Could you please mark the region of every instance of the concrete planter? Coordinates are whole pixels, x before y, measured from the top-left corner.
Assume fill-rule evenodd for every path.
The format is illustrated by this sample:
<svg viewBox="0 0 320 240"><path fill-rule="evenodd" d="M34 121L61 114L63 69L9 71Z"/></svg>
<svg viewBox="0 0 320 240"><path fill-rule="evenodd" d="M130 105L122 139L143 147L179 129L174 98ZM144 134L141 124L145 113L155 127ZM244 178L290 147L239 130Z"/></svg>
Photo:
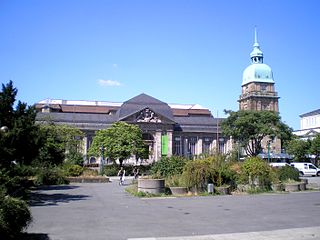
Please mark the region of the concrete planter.
<svg viewBox="0 0 320 240"><path fill-rule="evenodd" d="M216 191L221 195L229 195L230 193L230 186L221 186L219 187L215 187Z"/></svg>
<svg viewBox="0 0 320 240"><path fill-rule="evenodd" d="M188 193L188 191L186 187L170 187L170 192L171 190L172 195L184 195Z"/></svg>
<svg viewBox="0 0 320 240"><path fill-rule="evenodd" d="M277 183L273 184L272 183L271 187L273 191L283 191L284 189L283 190L283 185L279 183L275 184Z"/></svg>
<svg viewBox="0 0 320 240"><path fill-rule="evenodd" d="M290 192L300 191L300 183L286 183L284 184L285 188L285 191Z"/></svg>
<svg viewBox="0 0 320 240"><path fill-rule="evenodd" d="M165 180L163 179L155 179L139 178L138 181L138 191L147 193L158 194L163 193L165 190Z"/></svg>
<svg viewBox="0 0 320 240"><path fill-rule="evenodd" d="M301 191L305 191L306 189L306 183L305 182L301 182L299 185L299 187Z"/></svg>

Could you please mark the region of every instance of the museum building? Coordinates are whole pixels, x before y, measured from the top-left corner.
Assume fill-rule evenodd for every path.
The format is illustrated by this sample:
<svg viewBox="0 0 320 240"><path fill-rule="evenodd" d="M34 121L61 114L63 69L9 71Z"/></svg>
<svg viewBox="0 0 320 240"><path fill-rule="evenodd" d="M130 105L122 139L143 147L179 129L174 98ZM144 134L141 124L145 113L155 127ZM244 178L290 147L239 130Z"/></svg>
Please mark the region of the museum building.
<svg viewBox="0 0 320 240"><path fill-rule="evenodd" d="M83 139L83 152L86 156L95 134L97 130L109 128L114 122L121 121L138 125L142 131L144 141L149 147L149 162L158 161L164 156L180 155L190 158L205 153L209 153L217 150L225 153L232 148L232 141L222 136L220 127L220 123L222 119L213 117L209 109L203 107L197 104L168 104L144 93L130 99L123 103L99 101L83 101L55 100L49 99L41 101L36 104L37 114L36 119L38 123L43 122L52 122L56 124L67 125L81 129L85 135Z"/></svg>

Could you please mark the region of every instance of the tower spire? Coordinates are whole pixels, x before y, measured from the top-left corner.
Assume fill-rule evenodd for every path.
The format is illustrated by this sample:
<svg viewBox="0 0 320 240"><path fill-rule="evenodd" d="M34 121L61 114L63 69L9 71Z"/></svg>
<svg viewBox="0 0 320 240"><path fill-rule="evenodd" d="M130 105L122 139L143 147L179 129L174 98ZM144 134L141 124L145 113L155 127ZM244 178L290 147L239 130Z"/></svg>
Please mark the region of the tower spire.
<svg viewBox="0 0 320 240"><path fill-rule="evenodd" d="M254 39L253 50L250 55L252 62L253 63L263 63L263 54L261 50L260 51L260 46L258 42L257 31L257 29L255 25L254 34Z"/></svg>

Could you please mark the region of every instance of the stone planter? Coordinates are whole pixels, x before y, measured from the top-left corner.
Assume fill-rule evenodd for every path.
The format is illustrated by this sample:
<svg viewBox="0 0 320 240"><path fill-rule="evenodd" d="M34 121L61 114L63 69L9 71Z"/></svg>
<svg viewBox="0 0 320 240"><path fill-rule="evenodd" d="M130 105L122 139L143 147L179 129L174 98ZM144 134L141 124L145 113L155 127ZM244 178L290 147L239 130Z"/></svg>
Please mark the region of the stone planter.
<svg viewBox="0 0 320 240"><path fill-rule="evenodd" d="M284 184L285 188L285 191L289 192L300 191L300 183L286 183Z"/></svg>
<svg viewBox="0 0 320 240"><path fill-rule="evenodd" d="M306 183L304 182L300 182L299 187L301 191L305 191L306 189Z"/></svg>
<svg viewBox="0 0 320 240"><path fill-rule="evenodd" d="M139 178L138 181L138 191L147 193L158 194L165 192L165 180L163 179L155 179Z"/></svg>
<svg viewBox="0 0 320 240"><path fill-rule="evenodd" d="M186 187L170 187L170 192L171 190L172 195L184 195L188 193L188 191Z"/></svg>
<svg viewBox="0 0 320 240"><path fill-rule="evenodd" d="M271 187L273 191L283 191L283 185L279 183L275 184L277 183L273 184L272 183Z"/></svg>
<svg viewBox="0 0 320 240"><path fill-rule="evenodd" d="M219 186L221 187L217 187L215 188L217 192L221 195L229 195L230 193L230 186Z"/></svg>

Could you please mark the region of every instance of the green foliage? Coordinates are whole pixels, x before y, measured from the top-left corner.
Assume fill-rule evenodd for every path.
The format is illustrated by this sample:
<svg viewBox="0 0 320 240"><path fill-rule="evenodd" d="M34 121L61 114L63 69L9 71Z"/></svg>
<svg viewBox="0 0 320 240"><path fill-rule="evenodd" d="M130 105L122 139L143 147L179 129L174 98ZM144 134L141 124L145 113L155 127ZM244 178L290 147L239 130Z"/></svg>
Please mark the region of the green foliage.
<svg viewBox="0 0 320 240"><path fill-rule="evenodd" d="M300 181L299 176L299 170L294 167L290 166L285 166L278 169L279 180L283 182L288 180L299 181Z"/></svg>
<svg viewBox="0 0 320 240"><path fill-rule="evenodd" d="M30 164L33 159L38 155L38 128L35 124L35 120L36 112L34 107L29 107L24 103L18 101L14 109L14 105L16 100L17 89L13 87L12 80L7 85L2 84L2 90L0 93L0 127L5 126L9 129L4 133L0 131L0 167L9 168L13 159L18 163Z"/></svg>
<svg viewBox="0 0 320 240"><path fill-rule="evenodd" d="M311 145L310 141L307 141L299 139L294 139L288 143L287 149L286 149L288 153L294 155L294 161L298 161L297 162L301 161L302 162L306 161L306 156L310 151L310 145Z"/></svg>
<svg viewBox="0 0 320 240"><path fill-rule="evenodd" d="M134 155L138 158L143 156L148 155L147 150L142 138L142 133L140 129L137 125L130 124L123 122L115 122L110 128L97 131L92 143L89 149L88 154L92 156L101 156L101 146L105 147L107 149L103 153L105 158L108 156L111 160L115 160L119 159L121 166L123 161L123 160L127 159Z"/></svg>
<svg viewBox="0 0 320 240"><path fill-rule="evenodd" d="M242 165L241 166L241 173L240 180L241 182L246 184L250 184L252 188L270 189L271 184L272 180L272 173L271 175L272 168L263 160L257 157L251 157L247 159L246 159Z"/></svg>
<svg viewBox="0 0 320 240"><path fill-rule="evenodd" d="M64 164L63 167L64 172L66 176L70 176L74 177L79 176L83 173L84 169L83 167L75 164Z"/></svg>
<svg viewBox="0 0 320 240"><path fill-rule="evenodd" d="M320 153L320 134L317 134L315 138L311 141L310 153L315 155L317 160L319 161Z"/></svg>
<svg viewBox="0 0 320 240"><path fill-rule="evenodd" d="M83 132L80 130L69 126L61 125L57 125L49 124L45 123L40 125L41 147L40 147L38 160L40 163L44 163L57 165L62 163L66 157L68 157L67 161L70 163L82 163L81 154L77 151L80 147L81 143L81 137L83 136ZM65 155L66 151L69 154Z"/></svg>
<svg viewBox="0 0 320 240"><path fill-rule="evenodd" d="M35 177L36 177L35 182L36 185L54 185L67 184L68 182L65 177L64 171L60 168L55 166L44 166L39 168Z"/></svg>
<svg viewBox="0 0 320 240"><path fill-rule="evenodd" d="M211 176L211 172L209 168L210 162L206 159L196 159L198 160L188 161L186 164L184 168L182 176L183 176L185 183L188 188L193 188L193 187L199 190L205 189L206 183L207 185L208 180Z"/></svg>
<svg viewBox="0 0 320 240"><path fill-rule="evenodd" d="M186 187L186 185L184 177L183 178L182 174L175 174L177 175L172 175L165 178L165 182L168 187Z"/></svg>
<svg viewBox="0 0 320 240"><path fill-rule="evenodd" d="M246 111L229 112L229 117L222 122L221 127L222 125L223 134L226 136L232 136L236 142L239 142L241 146L245 148L247 155L252 156L257 156L262 150L261 142L264 137L268 136L275 137L275 136L280 137L286 140L290 139L292 135L291 133L292 131L287 125L282 122L280 117L278 113L270 111L250 111L246 110Z"/></svg>
<svg viewBox="0 0 320 240"><path fill-rule="evenodd" d="M32 217L27 204L25 201L6 195L4 190L0 188L0 236L4 239L13 239L17 237L21 232L25 228L26 228L31 221Z"/></svg>
<svg viewBox="0 0 320 240"><path fill-rule="evenodd" d="M154 177L159 178L164 178L172 176L178 174L182 174L184 166L186 165L187 161L185 158L178 156L171 156L170 158L166 157L162 158L161 160L156 162L151 168L151 173Z"/></svg>
<svg viewBox="0 0 320 240"><path fill-rule="evenodd" d="M113 165L105 165L104 168L103 173L107 176L117 176L117 174L119 170L119 166L115 164L111 164ZM127 173L127 170L126 171Z"/></svg>
<svg viewBox="0 0 320 240"><path fill-rule="evenodd" d="M71 151L73 152L70 152L66 154L66 158L65 163L69 164L73 164L81 166L83 166L84 160L84 158L82 153L75 151Z"/></svg>

